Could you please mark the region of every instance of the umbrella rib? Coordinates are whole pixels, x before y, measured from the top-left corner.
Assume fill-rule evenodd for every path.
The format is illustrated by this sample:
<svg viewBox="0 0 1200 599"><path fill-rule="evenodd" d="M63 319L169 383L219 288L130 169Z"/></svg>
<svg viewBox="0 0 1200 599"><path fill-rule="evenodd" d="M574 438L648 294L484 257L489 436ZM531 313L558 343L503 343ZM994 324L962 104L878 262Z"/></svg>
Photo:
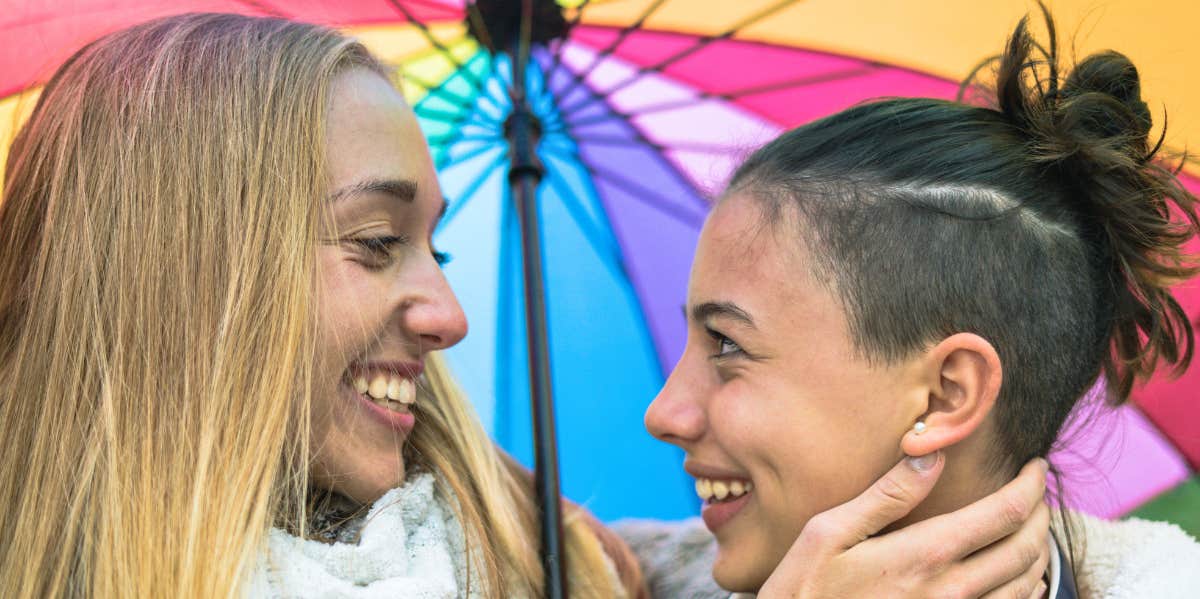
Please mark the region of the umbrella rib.
<svg viewBox="0 0 1200 599"><path fill-rule="evenodd" d="M671 205L656 192L629 180L615 173L588 163L580 153L578 149L564 150L560 153L570 157L583 167L588 174L594 179L604 179L660 212L682 223L692 226L696 226L703 221L704 214L695 215L686 213L683 209Z"/></svg>
<svg viewBox="0 0 1200 599"><path fill-rule="evenodd" d="M433 35L427 24L418 19L398 0L389 0L390 4L395 8L410 22L419 29L423 37L455 67L455 74L460 74L471 86L476 96L491 100L489 95L480 93L484 88L484 81L478 78L467 68L465 64L459 61L452 51ZM466 108L470 106L470 99L464 98L460 102L461 107ZM439 90L454 77L448 77L436 86ZM503 108L496 103L496 110L503 112Z"/></svg>
<svg viewBox="0 0 1200 599"><path fill-rule="evenodd" d="M636 72L625 79L621 82L605 91L605 95L610 96L637 81L641 76L651 72L660 72L679 61L701 50L714 42L732 37L740 30L761 20L789 5L794 4L794 0L782 0L747 18L720 34L700 37L690 46L654 64L638 68ZM564 111L569 111L574 107L565 107Z"/></svg>
<svg viewBox="0 0 1200 599"><path fill-rule="evenodd" d="M475 75L464 69L464 65L458 59L444 44L433 35L427 24L418 19L398 0L389 0L390 4L421 31L423 37L449 60L454 66L457 72L461 72L476 89L480 87L481 82L473 76Z"/></svg>
<svg viewBox="0 0 1200 599"><path fill-rule="evenodd" d="M504 112L503 106L488 93L485 85L487 78L483 80L478 80L465 65L459 65L455 70L454 74L462 74L463 78L468 80L476 97L484 99L499 112ZM440 83L435 85L409 75L404 76L424 87L431 93L435 92L440 95L452 92L443 92L446 86L454 79L453 74L443 79ZM451 96L457 100L453 103L463 109L471 108L471 99L455 94ZM494 72L495 57L489 59L489 68Z"/></svg>
<svg viewBox="0 0 1200 599"><path fill-rule="evenodd" d="M465 129L468 125L477 124L482 128L487 129L493 129L499 131L499 122L489 120L479 121L474 116L482 114L477 111L468 114L457 122L448 124L452 127L451 133L441 137L429 139L428 142L432 145L451 145L457 142L462 136ZM447 165L438 163L435 167L439 171Z"/></svg>
<svg viewBox="0 0 1200 599"><path fill-rule="evenodd" d="M272 17L281 18L290 18L291 15L283 12L277 8L259 0L235 0L236 3L252 8Z"/></svg>
<svg viewBox="0 0 1200 599"><path fill-rule="evenodd" d="M871 74L879 69L881 65L874 63L868 63L864 66L856 67L808 77L803 77L785 81L748 87L714 95L722 99L733 100L742 97L830 82Z"/></svg>
<svg viewBox="0 0 1200 599"><path fill-rule="evenodd" d="M658 151L683 150L711 153L729 153L737 149L728 146L712 145L687 142L669 145L652 142L626 138L610 135L581 135L575 134L571 136L582 142L596 143L601 145L637 147L649 147Z"/></svg>
<svg viewBox="0 0 1200 599"><path fill-rule="evenodd" d="M557 120L554 95L550 89L551 81L550 83L548 72L541 68L540 59L539 66L543 75L543 81L536 97L530 99L530 105L535 114L539 115L543 128L548 128L552 120ZM544 56L544 54L539 54L539 56Z"/></svg>
<svg viewBox="0 0 1200 599"><path fill-rule="evenodd" d="M444 138L429 138L429 144L446 145L448 139L452 139L454 143L475 141L484 142L503 142L504 140L500 135L461 135L456 137L448 136Z"/></svg>
<svg viewBox="0 0 1200 599"><path fill-rule="evenodd" d="M492 145L485 143L481 143L478 147L455 157L441 166L444 168L449 168L483 154L490 150L497 149L497 146Z"/></svg>
<svg viewBox="0 0 1200 599"><path fill-rule="evenodd" d="M691 226L697 226L703 221L704 215L697 215L686 212L678 207L671 205L654 191L637 183L630 181L622 176L606 169L599 168L594 165L586 165L593 177L605 180L628 193L639 201L684 224Z"/></svg>
<svg viewBox="0 0 1200 599"><path fill-rule="evenodd" d="M558 193L568 213L587 239L590 246L600 255L607 258L604 262L617 268L616 274L621 276L625 275L619 254L610 242L601 239L602 235L588 219L582 206L571 191L569 185L558 173L556 169L546 169L550 176L550 184Z"/></svg>
<svg viewBox="0 0 1200 599"><path fill-rule="evenodd" d="M871 62L868 66L858 67L815 76L806 77L780 82L750 87L723 93L709 92L698 92L696 96L688 99L649 105L624 113L629 118L698 105L710 99L732 101L747 96L831 82L870 74L880 67L876 64ZM603 122L608 117L594 116L569 122L574 128Z"/></svg>
<svg viewBox="0 0 1200 599"><path fill-rule="evenodd" d="M445 88L445 84L454 77L448 77L439 84L433 84L421 78L406 73L403 76L407 79L426 89L428 95L437 95L449 100L451 104L462 109L466 109L471 107L470 99L459 95Z"/></svg>
<svg viewBox="0 0 1200 599"><path fill-rule="evenodd" d="M561 38L555 40L555 50L551 53L552 59L550 68L546 71L548 82L550 77L561 65L561 53L566 40L578 25L581 21L584 12L591 0L583 0L582 4L577 7L572 19L568 22L565 35Z"/></svg>
<svg viewBox="0 0 1200 599"><path fill-rule="evenodd" d="M654 0L639 16L634 22L620 29L612 42L594 55L590 63L578 73L570 72L572 78L561 92L561 97L565 98L597 68L604 59L613 54L629 35L642 26L667 0Z"/></svg>
<svg viewBox="0 0 1200 599"><path fill-rule="evenodd" d="M414 107L414 111L421 117L438 122L452 122L460 117L461 113L450 112L434 108L419 105Z"/></svg>
<svg viewBox="0 0 1200 599"><path fill-rule="evenodd" d="M425 47L408 52L395 58L394 63L400 65L428 58L432 56L441 56L442 54L437 48L429 47ZM472 38L465 33L450 41L455 44L461 43L465 41L472 41Z"/></svg>
<svg viewBox="0 0 1200 599"><path fill-rule="evenodd" d="M448 10L452 8L441 2L432 2L428 0L405 0L408 2L413 4L417 4L433 9Z"/></svg>
<svg viewBox="0 0 1200 599"><path fill-rule="evenodd" d="M456 130L461 134L461 128L470 125L477 125L483 128L496 131L498 134L502 133L502 124L500 120L492 115L481 111L475 111L459 122L456 126Z"/></svg>
<svg viewBox="0 0 1200 599"><path fill-rule="evenodd" d="M635 139L651 147L656 146L637 126L632 123L630 119L610 103L603 100L597 97L596 100L600 101L602 106L615 115L615 120L624 121L633 134ZM668 165L668 169L678 177L683 178L683 175L679 173L677 169ZM658 207L669 212L672 210L664 205ZM586 166L588 166L586 162L581 159L580 162ZM691 224L695 224L688 221L682 221ZM592 172L589 167L589 172Z"/></svg>
<svg viewBox="0 0 1200 599"><path fill-rule="evenodd" d="M463 114L460 120L453 123L449 123L455 133L450 137L445 140L445 143L453 143L455 134L461 135L462 125L466 124L479 110L468 111ZM497 68L498 61L493 56L489 63L489 74L487 79L499 79L499 74ZM483 86L481 96L485 96L494 103L496 100L492 98L486 85ZM504 108L497 103L497 109L502 115L504 112ZM485 122L484 126L494 125L498 125L498 122Z"/></svg>
<svg viewBox="0 0 1200 599"><path fill-rule="evenodd" d="M475 177L462 192L457 200L451 201L446 213L441 220L439 227L448 226L467 203L470 198L474 196L476 191L492 176L496 169L502 165L507 159L506 154L502 153L485 168L481 170L480 174Z"/></svg>

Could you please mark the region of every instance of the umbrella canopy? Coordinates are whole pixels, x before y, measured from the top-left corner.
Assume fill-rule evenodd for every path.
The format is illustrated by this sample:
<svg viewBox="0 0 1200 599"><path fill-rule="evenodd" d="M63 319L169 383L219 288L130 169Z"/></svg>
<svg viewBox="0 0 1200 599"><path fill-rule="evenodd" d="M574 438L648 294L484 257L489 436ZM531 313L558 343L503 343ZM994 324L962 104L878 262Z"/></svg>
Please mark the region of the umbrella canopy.
<svg viewBox="0 0 1200 599"><path fill-rule="evenodd" d="M678 517L695 514L698 505L675 449L653 441L642 430L640 416L680 354L684 338L683 303L691 255L708 203L736 162L758 144L783 130L876 96L953 96L957 81L984 56L996 52L1015 21L1032 7L1019 0L966 3L809 0L803 3L774 0L577 0L561 3L569 34L536 47L526 79L531 105L543 131L538 152L547 172L539 193L564 492L606 518L626 516ZM0 35L0 129L14 127L28 94L72 50L101 33L149 18L196 9L279 15L344 27L397 67L406 93L425 129L451 206L437 239L456 256L446 271L468 314L473 332L448 355L489 429L520 461L532 463L517 220L506 183L508 154L502 128L509 112L512 66L504 56L493 56L469 30L473 12L459 0L256 1L216 0L182 1L93 0L55 3L25 2L4 12ZM1056 457L1067 469L1068 504L1109 517L1138 512L1199 528L1200 488L1194 473L1200 465L1200 366L1177 381L1157 380L1136 392L1134 405L1103 413L1072 427ZM1200 80L1177 76L1191 66L1184 49L1200 8L1179 0L1150 13L1133 0L1051 2L1063 32L1082 31L1074 41L1077 55L1110 46L1126 52L1139 66L1152 107L1166 100L1171 111L1171 147L1200 138L1200 116L1186 112L1200 106ZM1200 288L1192 282L1177 292L1190 314L1200 314Z"/></svg>

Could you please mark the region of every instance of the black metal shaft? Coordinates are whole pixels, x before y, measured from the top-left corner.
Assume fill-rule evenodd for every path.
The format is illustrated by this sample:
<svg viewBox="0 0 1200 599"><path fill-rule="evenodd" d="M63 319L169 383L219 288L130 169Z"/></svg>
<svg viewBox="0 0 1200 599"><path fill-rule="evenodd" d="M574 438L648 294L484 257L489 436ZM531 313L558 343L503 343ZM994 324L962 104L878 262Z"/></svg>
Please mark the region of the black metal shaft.
<svg viewBox="0 0 1200 599"><path fill-rule="evenodd" d="M510 146L511 168L509 177L521 232L523 264L526 329L527 334L535 463L535 494L540 515L541 554L545 579L545 598L560 599L567 597L558 462L548 340L542 253L537 201L537 190L543 171L536 155L537 134L541 131L530 109L525 88L525 75L530 55L530 36L532 0L523 0L521 30L517 43L510 53L513 65L512 110L507 127Z"/></svg>

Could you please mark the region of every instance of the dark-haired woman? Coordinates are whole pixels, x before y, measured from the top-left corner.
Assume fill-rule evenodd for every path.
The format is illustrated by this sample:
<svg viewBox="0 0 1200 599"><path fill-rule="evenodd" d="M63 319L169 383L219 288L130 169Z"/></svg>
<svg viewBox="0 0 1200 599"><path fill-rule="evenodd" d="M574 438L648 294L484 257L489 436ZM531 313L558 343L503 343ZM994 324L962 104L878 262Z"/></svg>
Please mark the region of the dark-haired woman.
<svg viewBox="0 0 1200 599"><path fill-rule="evenodd" d="M526 474L495 447L441 366L435 351L459 342L467 330L463 314L438 265L444 258L430 243L444 202L416 116L390 80L391 72L355 41L325 28L275 19L192 13L157 20L106 36L78 51L49 81L9 153L0 208L0 598L83 597L539 597L544 595L535 506ZM639 573L620 542L572 506L564 525L565 569L573 598L642 597ZM1019 579L1016 573L958 566L957 556L914 558L901 552L841 555L849 546L817 539L829 559L796 561L797 567L835 581L868 570L952 572L959 578L920 577L935 585L971 578ZM1032 511L1042 496L1040 472L1014 493L995 495L983 514L1002 514L995 500ZM1006 551L1032 561L1029 537L1044 534L1044 524L1028 521L1001 528L1000 537L1021 528ZM917 531L898 543L937 548L941 538ZM874 516L873 505L862 505L840 513L852 524ZM966 514L959 522L985 522L994 517Z"/></svg>
<svg viewBox="0 0 1200 599"><path fill-rule="evenodd" d="M1127 401L1132 385L1163 365L1184 369L1192 358L1193 328L1167 288L1197 273L1197 263L1182 247L1198 232L1196 201L1157 158L1135 67L1115 51L1089 56L1068 73L1059 71L1051 23L1049 44L1035 44L1022 21L999 62L993 108L928 99L892 99L865 104L788 132L752 155L738 170L702 230L688 295L689 341L684 355L645 418L651 433L686 450L685 469L696 477L705 523L717 539L713 577L732 591L760 591L801 531L828 527L820 512L857 495L903 456L939 455L945 467L939 484L899 526L957 510L1002 486L1027 460L1047 455L1070 411L1098 378L1106 382L1114 405ZM1143 522L1109 523L1063 514L1048 563L1035 564L1050 597L1195 597L1200 590L1200 545L1173 526ZM986 548L969 559L993 559Z"/></svg>

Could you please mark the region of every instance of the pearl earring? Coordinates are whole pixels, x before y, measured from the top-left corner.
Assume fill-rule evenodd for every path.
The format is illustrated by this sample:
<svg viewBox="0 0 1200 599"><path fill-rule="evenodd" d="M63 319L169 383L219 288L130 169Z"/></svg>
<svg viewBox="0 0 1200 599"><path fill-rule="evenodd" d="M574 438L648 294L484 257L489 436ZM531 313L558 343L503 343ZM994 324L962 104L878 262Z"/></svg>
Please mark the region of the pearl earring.
<svg viewBox="0 0 1200 599"><path fill-rule="evenodd" d="M917 421L913 427L913 431L915 435L921 435L927 428L926 424L922 421Z"/></svg>

